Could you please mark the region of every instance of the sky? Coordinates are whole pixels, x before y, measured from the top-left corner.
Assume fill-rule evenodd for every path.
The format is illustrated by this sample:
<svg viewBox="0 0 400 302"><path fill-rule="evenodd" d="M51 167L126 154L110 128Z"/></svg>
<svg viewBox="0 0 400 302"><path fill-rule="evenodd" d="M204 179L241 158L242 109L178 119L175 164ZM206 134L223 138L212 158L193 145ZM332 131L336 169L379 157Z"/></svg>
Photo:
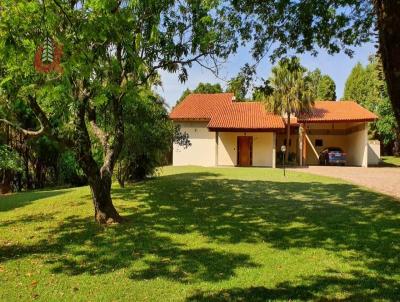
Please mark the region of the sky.
<svg viewBox="0 0 400 302"><path fill-rule="evenodd" d="M189 79L184 83L179 83L178 74L169 73L164 71L161 72L162 87L158 88L156 91L162 95L170 107L174 106L184 90L188 88L193 89L201 82L220 83L225 90L227 82L226 81L237 75L241 67L248 63L253 63L249 51L245 48L241 48L237 53L229 58L221 67L218 78L213 73L198 65L194 65L189 70ZM335 81L337 98L340 99L343 95L345 82L355 64L359 62L365 65L368 61L368 57L376 52L374 44L370 43L354 49L354 54L352 59L343 53L332 55L327 54L325 51L321 50L318 56L315 57L309 54L300 55L301 62L303 66L310 70L319 68L323 74L328 74ZM258 65L256 77L259 79L269 77L273 64L266 58Z"/></svg>

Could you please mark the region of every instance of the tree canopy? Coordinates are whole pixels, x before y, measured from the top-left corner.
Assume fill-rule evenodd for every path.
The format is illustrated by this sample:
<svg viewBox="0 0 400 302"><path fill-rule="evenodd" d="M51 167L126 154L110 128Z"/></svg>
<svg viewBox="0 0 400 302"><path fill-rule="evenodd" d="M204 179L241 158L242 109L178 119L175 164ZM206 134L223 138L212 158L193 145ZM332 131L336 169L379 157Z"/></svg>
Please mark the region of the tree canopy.
<svg viewBox="0 0 400 302"><path fill-rule="evenodd" d="M295 57L288 59L284 59L278 62L278 64L272 68L272 73L269 79L269 84L272 89L272 94L266 97L265 102L270 111L287 116L287 137L286 141L288 145L290 141L290 122L291 114L295 114L300 112L309 110L313 102L311 92L308 88L305 74L306 70L300 63L299 59ZM285 155L288 160L289 151Z"/></svg>
<svg viewBox="0 0 400 302"><path fill-rule="evenodd" d="M349 76L346 81L343 96L344 99L354 100L361 104L365 105L369 108L371 107L367 104L366 97L370 90L368 86L370 85L371 76L374 77L374 75L370 75L366 74L366 70L361 63L357 63L353 68ZM366 81L367 79L368 83Z"/></svg>
<svg viewBox="0 0 400 302"><path fill-rule="evenodd" d="M188 78L187 68L196 63L206 66L208 60L211 67L220 59L225 59L237 46L237 39L232 28L228 26L218 2L212 1L74 1L32 1L24 0L18 1L4 0L0 12L0 88L7 104L19 101L24 102L36 119L32 127L22 128L18 118L2 116L1 122L21 132L27 138L45 135L73 151L83 172L87 175L95 207L95 219L101 223L120 222L121 218L113 206L110 193L113 170L124 144L125 122L124 110L132 99L138 98L142 88L149 88L158 80L158 70L164 70L177 73L181 82ZM36 49L49 37L63 46L62 67L63 73L37 74L33 64ZM97 144L101 150L93 151L92 144Z"/></svg>
<svg viewBox="0 0 400 302"><path fill-rule="evenodd" d="M376 113L379 117L378 121L370 125L370 133L374 138L378 138L386 146L391 146L395 141L399 139L400 129L397 123L389 100L386 83L383 78L382 64L379 57L371 56L368 64L364 67L361 63L357 63L353 68L346 82L344 92L344 99L354 100L363 106Z"/></svg>
<svg viewBox="0 0 400 302"><path fill-rule="evenodd" d="M397 58L400 51L400 32L397 27L400 22L400 2L389 0L334 0L330 1L320 0L301 0L297 1L277 0L260 1L248 0L230 0L231 6L227 5L226 10L232 20L231 24L237 28L245 44L249 45L252 41L251 48L252 53L257 62L268 54L274 60L292 53L302 53L309 52L315 56L322 48L331 54L342 52L352 56L354 46L360 46L366 42L375 42L378 33L379 50L381 57L390 100L397 120L400 123L400 62Z"/></svg>
<svg viewBox="0 0 400 302"><path fill-rule="evenodd" d="M309 71L306 76L306 80L311 91L312 97L315 100L328 100L332 101L336 100L336 87L335 83L332 78L328 75L323 75L318 68L313 71Z"/></svg>
<svg viewBox="0 0 400 302"><path fill-rule="evenodd" d="M323 100L336 101L336 87L335 83L331 77L327 75L323 75L320 81L318 89L317 99L319 100Z"/></svg>

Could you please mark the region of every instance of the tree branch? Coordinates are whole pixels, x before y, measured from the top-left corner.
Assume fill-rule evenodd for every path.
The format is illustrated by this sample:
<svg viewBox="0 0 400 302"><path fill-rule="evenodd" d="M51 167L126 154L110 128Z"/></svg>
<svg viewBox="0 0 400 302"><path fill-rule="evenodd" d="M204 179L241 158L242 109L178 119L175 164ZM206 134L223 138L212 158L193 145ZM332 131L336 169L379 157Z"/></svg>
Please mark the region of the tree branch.
<svg viewBox="0 0 400 302"><path fill-rule="evenodd" d="M125 91L118 96L119 97L114 97L112 101L113 109L113 114L115 121L114 134L114 138L112 144L108 148L105 153L104 162L101 168L101 175L104 175L104 173L112 173L115 164L122 149L124 142L124 128L123 109L121 101L125 95Z"/></svg>
<svg viewBox="0 0 400 302"><path fill-rule="evenodd" d="M24 129L21 127L5 119L0 119L0 123L8 125L18 131L24 134L25 137L28 138L38 137L44 134L44 127L40 121L39 119L40 127L40 129L35 131L31 130Z"/></svg>
<svg viewBox="0 0 400 302"><path fill-rule="evenodd" d="M105 150L105 154L106 152L107 154L108 146L109 135L99 127L96 121L96 113L95 108L92 108L88 105L87 111L88 115L88 119L91 126L93 132L98 139L99 139Z"/></svg>
<svg viewBox="0 0 400 302"><path fill-rule="evenodd" d="M44 131L46 131L50 132L51 126L51 125L46 115L42 109L41 109L36 100L36 98L30 95L28 95L29 106L32 110L36 116L40 123L44 128Z"/></svg>
<svg viewBox="0 0 400 302"><path fill-rule="evenodd" d="M45 114L40 107L36 101L34 97L29 95L28 98L29 107L31 108L35 115L40 125L40 129L38 130L31 130L25 129L5 119L0 119L0 123L6 124L10 126L24 135L26 139L37 137L39 137L49 132L50 132L51 126L50 128L50 123Z"/></svg>

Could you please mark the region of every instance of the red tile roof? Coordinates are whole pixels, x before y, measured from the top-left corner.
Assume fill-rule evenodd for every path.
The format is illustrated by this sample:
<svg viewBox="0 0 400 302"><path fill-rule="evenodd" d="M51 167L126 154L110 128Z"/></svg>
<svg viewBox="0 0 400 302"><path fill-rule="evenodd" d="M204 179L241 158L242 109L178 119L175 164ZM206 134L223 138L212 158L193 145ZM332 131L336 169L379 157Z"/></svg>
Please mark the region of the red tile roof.
<svg viewBox="0 0 400 302"><path fill-rule="evenodd" d="M311 113L303 114L298 117L298 122L332 122L369 121L373 121L378 118L375 114L364 108L355 102L353 101L316 101Z"/></svg>
<svg viewBox="0 0 400 302"><path fill-rule="evenodd" d="M208 128L213 129L245 129L262 130L283 129L285 126L285 119L278 115L266 112L265 107L261 102L233 102L233 93L221 93L219 94L192 94L188 96L178 105L174 108L170 114L170 118L174 120L196 120L209 121ZM306 114L302 114L295 118L291 118L291 124L304 123L339 122L343 122L372 121L377 119L376 115L352 101L316 101L311 113Z"/></svg>
<svg viewBox="0 0 400 302"><path fill-rule="evenodd" d="M210 120L215 113L222 108L231 105L234 94L230 93L221 93L217 94L191 94L186 97L183 101L174 108L170 114L170 118L174 120Z"/></svg>
<svg viewBox="0 0 400 302"><path fill-rule="evenodd" d="M213 129L250 129L254 130L281 129L285 127L281 116L266 112L263 104L259 102L235 102L230 105L220 109L217 114L212 117L208 125L208 128Z"/></svg>

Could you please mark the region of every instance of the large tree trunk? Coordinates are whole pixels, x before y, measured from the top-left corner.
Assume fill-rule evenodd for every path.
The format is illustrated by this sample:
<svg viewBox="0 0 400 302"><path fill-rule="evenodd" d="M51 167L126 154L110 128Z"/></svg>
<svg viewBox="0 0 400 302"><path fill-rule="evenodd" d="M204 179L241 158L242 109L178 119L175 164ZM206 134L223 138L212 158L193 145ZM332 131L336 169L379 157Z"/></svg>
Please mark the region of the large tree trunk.
<svg viewBox="0 0 400 302"><path fill-rule="evenodd" d="M78 157L80 165L88 178L89 185L91 190L94 208L94 219L100 224L107 224L118 223L122 221L122 219L115 208L112 202L111 194L112 170L100 168L94 159L91 152L91 145L87 129L85 125L80 125L79 133L79 148Z"/></svg>
<svg viewBox="0 0 400 302"><path fill-rule="evenodd" d="M373 0L377 17L377 24L379 35L379 49L382 60L389 95L398 125L400 126L400 32L399 28L400 20L400 1L396 0Z"/></svg>
<svg viewBox="0 0 400 302"><path fill-rule="evenodd" d="M31 176L29 166L29 152L27 148L26 147L24 154L24 168L26 183L26 188L27 190L31 190L33 189L33 185Z"/></svg>
<svg viewBox="0 0 400 302"><path fill-rule="evenodd" d="M107 176L91 178L90 179L89 183L92 195L93 202L95 213L94 212L95 219L98 223L103 224L107 224L118 223L122 221L122 217L121 217L115 208L112 202L111 193L111 177L107 175Z"/></svg>
<svg viewBox="0 0 400 302"><path fill-rule="evenodd" d="M12 180L12 171L8 170L5 170L3 173L3 178L1 183L0 184L0 194L7 194L11 192L12 190L11 184Z"/></svg>
<svg viewBox="0 0 400 302"><path fill-rule="evenodd" d="M290 112L288 112L287 115L287 131L286 148L285 157L285 161L288 162L289 156L290 140Z"/></svg>
<svg viewBox="0 0 400 302"><path fill-rule="evenodd" d="M89 110L88 98L82 97L81 88L77 87L78 91L77 94L80 100L80 105L78 109L76 122L76 136L77 158L80 165L88 178L89 185L91 190L94 207L94 216L96 221L101 224L107 224L118 223L122 221L122 217L119 215L112 202L111 193L112 176L115 163L122 148L124 136L124 126L122 116L122 106L119 99L113 99L112 101L115 120L114 138L111 144L108 142L107 135L100 129L96 123L95 112ZM88 118L91 124L94 133L100 140L103 146L104 156L104 163L101 169L93 158L91 142L87 127L85 116L88 110Z"/></svg>

